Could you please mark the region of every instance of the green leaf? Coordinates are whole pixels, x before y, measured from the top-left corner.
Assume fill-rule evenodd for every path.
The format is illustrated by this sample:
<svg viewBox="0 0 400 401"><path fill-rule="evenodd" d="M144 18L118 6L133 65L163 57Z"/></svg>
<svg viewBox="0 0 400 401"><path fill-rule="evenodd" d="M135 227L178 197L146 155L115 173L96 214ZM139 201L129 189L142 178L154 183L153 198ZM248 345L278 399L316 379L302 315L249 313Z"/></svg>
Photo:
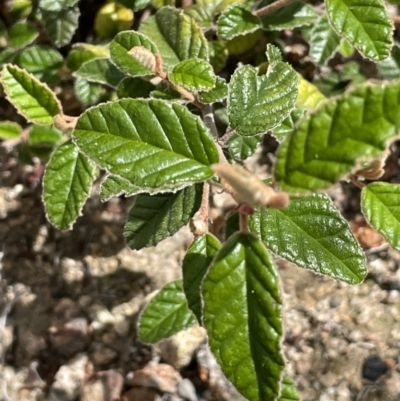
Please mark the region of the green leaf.
<svg viewBox="0 0 400 401"><path fill-rule="evenodd" d="M354 53L354 49L352 45L344 38L342 38L340 45L337 50L343 57L347 58L351 57Z"/></svg>
<svg viewBox="0 0 400 401"><path fill-rule="evenodd" d="M118 85L124 77L124 74L111 63L109 58L95 58L97 59L90 60L86 62L72 75L83 78L90 82L94 82L107 85L111 87L117 87Z"/></svg>
<svg viewBox="0 0 400 401"><path fill-rule="evenodd" d="M10 30L9 35L8 47L9 47L15 50L21 49L27 46L35 41L39 34L28 22L24 21L25 22L18 22L13 25Z"/></svg>
<svg viewBox="0 0 400 401"><path fill-rule="evenodd" d="M182 13L178 10L170 7L164 7L158 11L155 15L149 18L142 23L139 31L148 37L157 47L162 57L164 70L170 73L176 65L182 61L193 58L199 58L208 61L209 59L207 42L201 30L197 25L194 19Z"/></svg>
<svg viewBox="0 0 400 401"><path fill-rule="evenodd" d="M171 236L188 223L190 218L197 212L201 204L202 186L198 185L185 188L175 193L166 193L154 195L144 194L138 194L134 205L129 212L128 220L125 226L124 235L127 244L130 248L138 250L145 247L154 246L164 239Z"/></svg>
<svg viewBox="0 0 400 401"><path fill-rule="evenodd" d="M70 70L75 71L79 69L85 62L101 57L108 57L109 53L108 48L101 46L96 46L84 43L77 43L73 45L73 46L67 57L67 66Z"/></svg>
<svg viewBox="0 0 400 401"><path fill-rule="evenodd" d="M210 64L203 60L199 59L189 59L177 64L169 75L170 80L177 85L182 86L191 91L207 91L213 88L216 82L216 77Z"/></svg>
<svg viewBox="0 0 400 401"><path fill-rule="evenodd" d="M393 82L387 85L383 84L369 84L355 89L339 97L332 99L325 103L315 111L305 116L291 135L288 135L278 151L277 160L275 168L275 176L280 185L288 190L296 192L329 187L346 174L350 172L359 159L365 161L379 156L385 151L388 141L396 137L400 128L400 122L398 118L400 111L400 82Z"/></svg>
<svg viewBox="0 0 400 401"><path fill-rule="evenodd" d="M87 158L79 152L77 147L72 142L67 142L62 145L55 151L47 165L43 180L43 198L48 220L55 226L60 229L65 230L69 229L80 214L83 206L89 194L94 178L94 167Z"/></svg>
<svg viewBox="0 0 400 401"><path fill-rule="evenodd" d="M118 176L108 175L105 180L101 183L101 187L100 196L102 202L108 201L110 199L117 196L124 195L128 197L142 192L140 187L138 187L126 180Z"/></svg>
<svg viewBox="0 0 400 401"><path fill-rule="evenodd" d="M312 110L316 108L320 103L327 99L325 97L318 89L318 88L303 78L299 74L298 96L296 104L296 108L303 109Z"/></svg>
<svg viewBox="0 0 400 401"><path fill-rule="evenodd" d="M227 140L226 145L228 147L232 157L236 159L243 160L253 155L255 151L260 143L264 135L257 135L249 137L244 137L235 133L234 135Z"/></svg>
<svg viewBox="0 0 400 401"><path fill-rule="evenodd" d="M50 85L55 85L60 79L58 72L63 65L63 57L57 50L50 48L35 45L25 49L19 54L16 60L18 66L25 69L29 72L33 73L36 78Z"/></svg>
<svg viewBox="0 0 400 401"><path fill-rule="evenodd" d="M78 2L80 0L40 0L39 5L39 6L42 10L53 11L60 11L66 8L75 6Z"/></svg>
<svg viewBox="0 0 400 401"><path fill-rule="evenodd" d="M365 265L365 255L353 235L348 224L333 205L329 197L323 194L318 194L313 196L293 197L288 208L282 209L265 208L257 211L250 219L249 224L250 229L259 236L270 250L275 254L303 268L311 270L351 284L359 283L363 281L367 273Z"/></svg>
<svg viewBox="0 0 400 401"><path fill-rule="evenodd" d="M237 68L232 77L228 89L228 111L230 124L232 128L236 130L239 135L248 136L264 133L280 124L289 114L294 107L298 93L298 78L296 73L291 66L281 61L275 61L270 64L266 75L260 76L255 68L249 65ZM267 52L274 48L270 45L267 45Z"/></svg>
<svg viewBox="0 0 400 401"><path fill-rule="evenodd" d="M340 36L344 36L351 44L365 56L375 61L381 61L389 56L392 45L392 39L393 25L390 18L387 13L384 3L380 0L326 0L326 9L329 20L332 26Z"/></svg>
<svg viewBox="0 0 400 401"><path fill-rule="evenodd" d="M44 124L42 125L52 124L54 116L61 113L61 106L54 93L44 84L40 82L35 78L24 70L10 64L6 64L1 71L0 80L6 93L8 100L17 108L19 113L24 116L27 120L37 124Z"/></svg>
<svg viewBox="0 0 400 401"><path fill-rule="evenodd" d="M224 12L227 8L234 5L243 3L243 0L199 0L195 2L200 6L208 10L209 10L210 14L213 15L220 14Z"/></svg>
<svg viewBox="0 0 400 401"><path fill-rule="evenodd" d="M314 24L318 16L312 6L299 1L288 5L266 15L260 18L263 28L267 30L277 30L292 29L298 27ZM270 0L263 0L257 8L259 9L274 2Z"/></svg>
<svg viewBox="0 0 400 401"><path fill-rule="evenodd" d="M244 233L235 233L222 247L214 259L203 282L203 321L208 333L210 347L226 376L249 401L271 401L276 399L280 392L280 382L284 367L284 360L281 350L282 329L281 306L281 299L278 274L271 258L263 243L250 234Z"/></svg>
<svg viewBox="0 0 400 401"><path fill-rule="evenodd" d="M120 83L117 88L117 96L120 98L146 98L150 97L150 93L155 89L155 86L150 82L144 80L138 77L130 77L123 79Z"/></svg>
<svg viewBox="0 0 400 401"><path fill-rule="evenodd" d="M194 19L200 28L207 29L212 27L213 21L213 16L209 9L204 7L199 4L195 4L190 6L183 9L184 13Z"/></svg>
<svg viewBox="0 0 400 401"><path fill-rule="evenodd" d="M78 77L74 83L74 88L75 94L77 98L85 107L93 105L99 103L102 98L106 93L105 87L97 83L93 83L86 80Z"/></svg>
<svg viewBox="0 0 400 401"><path fill-rule="evenodd" d="M201 325L202 319L201 285L204 277L212 261L221 247L221 244L216 237L210 234L205 234L198 237L192 242L182 262L183 278L183 287L187 300L189 308L195 315Z"/></svg>
<svg viewBox="0 0 400 401"><path fill-rule="evenodd" d="M199 98L201 102L208 103L222 102L227 96L228 92L228 86L226 83L225 79L224 79L220 77L216 77L216 80L215 87L207 92L203 92L199 93Z"/></svg>
<svg viewBox="0 0 400 401"><path fill-rule="evenodd" d="M182 288L182 280L176 280L164 286L158 293L149 303L141 314L139 322L139 337L141 341L149 343L155 343L180 331L188 328L196 323L196 319L192 312L188 308L185 295Z"/></svg>
<svg viewBox="0 0 400 401"><path fill-rule="evenodd" d="M400 249L400 185L380 182L375 182L363 188L361 202L363 213L369 223L373 227L386 238L393 248L399 251Z"/></svg>
<svg viewBox="0 0 400 401"><path fill-rule="evenodd" d="M117 34L110 45L110 55L112 60L119 69L132 76L137 76L154 75L153 72L144 66L128 53L133 47L141 46L149 50L155 55L159 52L156 46L145 36L137 32L131 31L125 31Z"/></svg>
<svg viewBox="0 0 400 401"><path fill-rule="evenodd" d="M250 10L245 7L241 5L236 5L229 8L219 17L217 25L218 33L219 38L226 40L231 40L237 36L242 35L256 31L260 28L260 22L259 18L253 15Z"/></svg>
<svg viewBox="0 0 400 401"><path fill-rule="evenodd" d="M395 44L392 49L391 54L388 58L376 65L380 76L384 79L396 79L400 78L400 46L397 44Z"/></svg>
<svg viewBox="0 0 400 401"><path fill-rule="evenodd" d="M290 114L281 124L272 131L272 135L276 138L278 142L280 142L289 134L293 131L295 127L299 120L303 117L304 113L304 110L294 109Z"/></svg>
<svg viewBox="0 0 400 401"><path fill-rule="evenodd" d="M282 387L281 390L281 394L278 400L279 401L299 401L301 400L293 381L286 373L281 383Z"/></svg>
<svg viewBox="0 0 400 401"><path fill-rule="evenodd" d="M28 143L31 146L53 146L60 141L62 136L62 132L50 125L49 126L41 125L33 125L29 132Z"/></svg>
<svg viewBox="0 0 400 401"><path fill-rule="evenodd" d="M14 122L10 121L1 121L0 124L0 139L13 139L19 137L22 132L22 127L18 124Z"/></svg>
<svg viewBox="0 0 400 401"><path fill-rule="evenodd" d="M45 26L48 33L53 42L57 47L61 47L69 44L78 26L78 21L80 16L80 12L78 7L75 7L67 9L63 9L57 12L42 10L42 14Z"/></svg>
<svg viewBox="0 0 400 401"><path fill-rule="evenodd" d="M218 40L213 41L208 42L210 64L213 66L215 72L217 73L225 67L229 54L228 50L224 41ZM217 79L219 78L221 77L217 77Z"/></svg>
<svg viewBox="0 0 400 401"><path fill-rule="evenodd" d="M203 181L213 176L213 172L209 166L219 160L218 153L213 140L208 131L199 118L190 113L185 107L159 100L148 100L122 99L117 102L104 104L86 111L78 120L73 134L77 144L92 160L112 174L120 176L128 180L135 185L150 193L172 191Z"/></svg>
<svg viewBox="0 0 400 401"><path fill-rule="evenodd" d="M0 51L0 68L1 68L7 63L12 63L16 57L17 55L17 54L14 49L9 48L5 48Z"/></svg>
<svg viewBox="0 0 400 401"><path fill-rule="evenodd" d="M330 58L332 58L340 44L341 39L331 27L328 20L326 16L322 16L316 23L313 28L311 32L311 38L309 43L310 49L309 53L311 58L312 62L318 65L323 65L327 63Z"/></svg>

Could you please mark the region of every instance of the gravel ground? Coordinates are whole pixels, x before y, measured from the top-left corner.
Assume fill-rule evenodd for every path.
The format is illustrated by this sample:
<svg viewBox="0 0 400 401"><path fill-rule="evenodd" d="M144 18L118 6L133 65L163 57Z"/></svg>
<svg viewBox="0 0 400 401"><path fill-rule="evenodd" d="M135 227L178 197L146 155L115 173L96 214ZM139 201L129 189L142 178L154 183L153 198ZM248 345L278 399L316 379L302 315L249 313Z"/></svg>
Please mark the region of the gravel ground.
<svg viewBox="0 0 400 401"><path fill-rule="evenodd" d="M39 180L42 172L41 165L21 166L13 155L0 148L1 173L0 204L0 249L2 253L0 289L0 401L74 401L98 401L237 400L241 399L222 376L206 346L206 336L202 328L194 327L152 347L138 342L135 326L138 314L152 291L181 275L180 264L192 237L188 230L183 230L154 248L134 251L125 248L122 236L123 223L131 201L119 198L102 205L97 196L92 197L85 207L84 213L71 232L61 232L52 228L46 221L41 201ZM346 285L278 261L285 301L285 333L284 347L288 362L288 371L294 377L304 401L345 401L400 400L400 372L397 367L400 347L400 255L389 249L381 238L363 224L362 218L354 214L351 225L368 252L369 276L363 284L355 286ZM334 194L341 204L352 202L345 190Z"/></svg>

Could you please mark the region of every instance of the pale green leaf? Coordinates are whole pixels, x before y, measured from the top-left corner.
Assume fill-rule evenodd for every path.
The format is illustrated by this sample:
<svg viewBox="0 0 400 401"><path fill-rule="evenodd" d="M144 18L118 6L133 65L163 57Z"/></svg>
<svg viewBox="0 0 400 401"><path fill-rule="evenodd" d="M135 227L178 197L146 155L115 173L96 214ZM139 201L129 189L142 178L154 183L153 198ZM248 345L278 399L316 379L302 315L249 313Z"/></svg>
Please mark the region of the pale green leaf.
<svg viewBox="0 0 400 401"><path fill-rule="evenodd" d="M148 100L122 99L117 102L104 104L86 111L79 118L73 135L80 149L102 168L115 175L121 176L137 186L150 193L172 191L203 181L213 176L213 172L209 166L219 160L217 149L208 131L199 118L190 113L185 107L159 100Z"/></svg>
<svg viewBox="0 0 400 401"><path fill-rule="evenodd" d="M228 92L228 86L226 83L225 79L224 79L220 77L216 77L216 81L215 86L214 88L206 92L200 92L199 94L199 98L201 102L208 103L222 102L227 96Z"/></svg>
<svg viewBox="0 0 400 401"><path fill-rule="evenodd" d="M341 42L337 50L343 57L347 58L351 57L354 53L354 49L352 45L344 38L342 38Z"/></svg>
<svg viewBox="0 0 400 401"><path fill-rule="evenodd" d="M56 50L51 48L34 45L23 50L19 54L16 60L16 62L20 67L25 69L29 72L33 73L36 78L52 86L60 80L60 76L58 72L63 65L63 56Z"/></svg>
<svg viewBox="0 0 400 401"><path fill-rule="evenodd" d="M239 160L243 160L253 155L258 146L261 142L263 135L258 135L247 137L242 136L235 133L234 135L227 140L226 145L228 147L232 157Z"/></svg>
<svg viewBox="0 0 400 401"><path fill-rule="evenodd" d="M196 238L192 243L187 251L182 263L183 279L183 288L185 292L189 308L195 315L200 324L202 320L201 284L210 264L221 247L221 244L216 237L210 234L205 234Z"/></svg>
<svg viewBox="0 0 400 401"><path fill-rule="evenodd" d="M61 113L61 105L53 92L44 84L40 82L26 71L10 64L6 64L1 71L0 80L6 93L8 100L17 108L18 112L28 120L34 123L43 125L52 124L54 116Z"/></svg>
<svg viewBox="0 0 400 401"><path fill-rule="evenodd" d="M286 373L281 383L282 387L281 390L281 394L278 400L279 401L299 401L301 400L293 381Z"/></svg>
<svg viewBox="0 0 400 401"><path fill-rule="evenodd" d="M63 230L69 229L80 214L83 206L89 194L94 178L95 168L86 157L79 152L77 147L72 142L67 142L59 147L53 154L47 166L43 179L43 198L48 220L56 227Z"/></svg>
<svg viewBox="0 0 400 401"><path fill-rule="evenodd" d="M312 196L292 197L289 207L282 209L266 208L258 210L250 218L249 225L252 232L256 233L273 253L292 262L303 268L311 270L351 284L359 283L363 281L367 273L365 265L365 255L353 235L346 221L332 204L330 198L322 193Z"/></svg>
<svg viewBox="0 0 400 401"><path fill-rule="evenodd" d="M113 87L117 87L118 85L124 77L123 73L111 63L109 58L96 58L83 63L81 66L73 75L77 77L83 78L90 82L94 82L107 85Z"/></svg>
<svg viewBox="0 0 400 401"><path fill-rule="evenodd" d="M188 59L176 65L169 75L170 80L177 85L182 86L191 91L208 91L214 87L216 82L216 78L212 66L204 60L198 59Z"/></svg>
<svg viewBox="0 0 400 401"><path fill-rule="evenodd" d="M210 9L204 7L199 4L194 4L190 6L183 9L184 13L194 19L198 25L200 27L204 29L211 28L211 27L213 23L213 14L212 14Z"/></svg>
<svg viewBox="0 0 400 401"><path fill-rule="evenodd" d="M329 59L332 58L340 44L341 39L331 27L328 20L326 16L322 16L315 24L310 34L310 38L311 38L309 43L310 49L309 53L312 61L318 65L322 65L326 64Z"/></svg>
<svg viewBox="0 0 400 401"><path fill-rule="evenodd" d="M130 77L123 79L120 83L117 88L117 94L119 98L149 98L150 94L156 87L150 82L146 81L141 78L137 77Z"/></svg>
<svg viewBox="0 0 400 401"><path fill-rule="evenodd" d="M375 182L363 188L361 202L363 213L369 223L380 233L385 237L394 249L400 252L400 185L380 182Z"/></svg>
<svg viewBox="0 0 400 401"><path fill-rule="evenodd" d="M267 30L277 30L292 29L298 27L314 24L318 16L311 5L298 1L288 5L266 15L260 18L263 28ZM270 0L263 0L257 8L259 9L274 2Z"/></svg>
<svg viewBox="0 0 400 401"><path fill-rule="evenodd" d="M166 72L171 72L176 65L182 61L193 58L199 58L208 61L209 59L207 42L201 30L196 23L194 19L176 9L169 7L164 7L158 11L155 15L149 18L142 23L139 31L145 35L156 45L163 60L163 67Z"/></svg>
<svg viewBox="0 0 400 401"><path fill-rule="evenodd" d="M280 124L289 114L294 107L298 93L298 78L296 73L291 66L281 61L270 63L266 75L259 76L257 70L253 67L249 65L238 68L233 75L229 84L228 91L228 111L230 124L240 135L249 136L264 133Z"/></svg>
<svg viewBox="0 0 400 401"><path fill-rule="evenodd" d="M109 51L108 47L91 45L86 43L77 43L73 45L71 50L68 54L66 63L68 68L73 71L78 70L82 64L90 60L101 57L109 57Z"/></svg>
<svg viewBox="0 0 400 401"><path fill-rule="evenodd" d="M78 2L80 0L40 0L39 2L39 6L42 10L53 11L60 11L66 8L75 6Z"/></svg>
<svg viewBox="0 0 400 401"><path fill-rule="evenodd" d="M31 146L52 146L61 140L62 132L50 125L47 126L43 125L35 125L31 127L29 132L28 143Z"/></svg>
<svg viewBox="0 0 400 401"><path fill-rule="evenodd" d="M325 97L318 89L318 88L303 78L299 74L298 96L296 104L296 107L300 109L312 110L316 108L320 103L327 99Z"/></svg>
<svg viewBox="0 0 400 401"><path fill-rule="evenodd" d="M39 34L28 22L24 21L25 22L18 22L13 25L10 30L9 34L8 47L15 49L13 50L21 49L27 46L35 41Z"/></svg>
<svg viewBox="0 0 400 401"><path fill-rule="evenodd" d="M110 45L110 56L115 65L124 72L132 76L137 76L154 75L153 72L144 66L128 53L133 47L141 46L149 50L154 54L158 54L159 52L156 46L145 36L140 33L132 31L125 31L117 34Z"/></svg>
<svg viewBox="0 0 400 401"><path fill-rule="evenodd" d="M104 180L101 185L100 195L102 202L108 201L110 199L117 196L124 195L128 197L142 192L141 189L128 181L118 176L108 175Z"/></svg>
<svg viewBox="0 0 400 401"><path fill-rule="evenodd" d="M326 0L326 9L329 20L332 26L340 36L344 36L351 44L365 56L375 61L381 61L389 56L392 45L392 39L393 25L382 0Z"/></svg>
<svg viewBox="0 0 400 401"><path fill-rule="evenodd" d="M241 5L236 5L229 8L219 17L217 25L218 33L219 38L226 40L231 40L237 36L242 35L256 31L260 28L260 22L259 18L253 15L250 10L245 7Z"/></svg>
<svg viewBox="0 0 400 401"><path fill-rule="evenodd" d="M85 107L93 105L99 103L102 98L106 93L106 90L104 86L100 84L87 81L87 80L77 77L74 83L74 88L75 94L77 98Z"/></svg>
<svg viewBox="0 0 400 401"><path fill-rule="evenodd" d="M385 151L388 142L396 137L400 129L400 82L392 82L388 84L368 84L357 88L341 96L325 102L316 110L303 118L296 129L287 137L278 150L277 160L275 168L275 176L280 185L288 190L296 192L329 187L351 171L359 160L366 160L378 157Z"/></svg>
<svg viewBox="0 0 400 401"><path fill-rule="evenodd" d="M19 137L22 132L22 127L17 123L10 121L1 121L0 124L0 139L13 139Z"/></svg>
<svg viewBox="0 0 400 401"><path fill-rule="evenodd" d="M137 195L135 202L129 213L127 222L124 231L124 235L127 245L133 249L139 250L145 247L154 246L164 239L171 236L188 223L190 218L198 211L201 203L202 189L202 185L195 185L183 189L175 193L165 193L153 195L145 194L141 194Z"/></svg>
<svg viewBox="0 0 400 401"><path fill-rule="evenodd" d="M382 78L387 79L396 79L400 78L400 46L397 44L395 44L392 49L391 54L388 58L377 64L377 68L379 73Z"/></svg>
<svg viewBox="0 0 400 401"><path fill-rule="evenodd" d="M196 2L199 6L209 10L210 14L213 15L220 14L224 12L227 8L234 5L243 3L243 0L197 0Z"/></svg>
<svg viewBox="0 0 400 401"><path fill-rule="evenodd" d="M210 346L225 375L249 401L274 401L280 395L280 382L284 367L284 360L281 350L281 343L283 331L281 313L281 299L278 274L271 258L263 243L250 234L244 233L236 233L227 240L214 259L204 279L202 288L203 304L203 321L208 333Z"/></svg>
<svg viewBox="0 0 400 401"><path fill-rule="evenodd" d="M188 328L196 323L196 319L192 312L189 310L184 292L182 286L182 280L176 280L164 286L145 308L140 317L139 322L138 334L141 341L149 343L154 343L171 336L180 331Z"/></svg>
<svg viewBox="0 0 400 401"><path fill-rule="evenodd" d="M48 33L53 42L57 47L61 47L69 44L78 26L78 21L80 16L80 12L78 7L69 8L63 9L59 11L50 11L42 10L42 14L45 26Z"/></svg>

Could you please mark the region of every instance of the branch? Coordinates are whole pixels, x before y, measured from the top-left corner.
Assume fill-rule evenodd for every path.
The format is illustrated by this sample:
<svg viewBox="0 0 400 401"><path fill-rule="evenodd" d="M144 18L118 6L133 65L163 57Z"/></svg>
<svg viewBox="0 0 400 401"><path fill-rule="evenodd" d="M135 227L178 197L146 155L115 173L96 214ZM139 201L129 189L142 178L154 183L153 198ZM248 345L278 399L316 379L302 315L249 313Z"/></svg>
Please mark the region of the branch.
<svg viewBox="0 0 400 401"><path fill-rule="evenodd" d="M299 0L277 0L277 1L262 8L254 11L251 13L257 17L261 17L273 12L279 9L295 2Z"/></svg>

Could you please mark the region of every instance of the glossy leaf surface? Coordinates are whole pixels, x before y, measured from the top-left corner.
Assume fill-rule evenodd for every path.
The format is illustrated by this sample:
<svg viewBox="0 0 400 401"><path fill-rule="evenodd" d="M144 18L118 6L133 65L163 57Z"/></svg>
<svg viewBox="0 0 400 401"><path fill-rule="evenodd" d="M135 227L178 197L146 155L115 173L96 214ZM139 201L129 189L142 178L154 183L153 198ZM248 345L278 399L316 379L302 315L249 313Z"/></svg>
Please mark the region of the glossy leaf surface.
<svg viewBox="0 0 400 401"><path fill-rule="evenodd" d="M269 44L267 48L267 53L269 52L271 62L266 75L259 76L257 70L253 67L249 65L237 68L233 75L229 84L228 93L228 111L230 124L236 131L239 135L248 136L264 133L280 124L289 114L294 107L298 93L298 78L296 72L286 63L276 60L271 60L272 56L272 52L277 50Z"/></svg>
<svg viewBox="0 0 400 401"><path fill-rule="evenodd" d="M359 159L364 161L379 156L385 151L388 141L396 137L400 128L400 122L398 117L400 112L400 82L393 82L389 84L370 84L357 88L350 92L326 102L316 110L303 118L296 129L287 137L280 147L275 168L275 176L280 185L288 190L297 192L328 187L351 171Z"/></svg>
<svg viewBox="0 0 400 401"><path fill-rule="evenodd" d="M382 0L326 0L326 9L329 20L332 26L339 35L343 36L357 49L365 56L375 61L381 61L389 56L392 45L392 37L393 25Z"/></svg>
<svg viewBox="0 0 400 401"><path fill-rule="evenodd" d="M250 234L236 233L228 239L215 257L203 282L203 321L208 333L210 346L225 375L237 388L241 394L251 401L273 401L279 396L281 376L284 368L284 361L281 351L282 323L281 314L281 300L278 276L274 264L263 243Z"/></svg>
<svg viewBox="0 0 400 401"><path fill-rule="evenodd" d="M213 176L213 172L209 166L219 160L216 147L208 131L199 118L190 113L185 107L159 100L145 100L123 99L117 102L104 104L89 110L80 116L73 134L77 144L82 150L86 154L101 167L113 174L125 178L135 185L150 193L170 191L176 190L207 179Z"/></svg>
<svg viewBox="0 0 400 401"><path fill-rule="evenodd" d="M376 182L365 187L362 192L361 204L364 215L370 224L380 233L386 238L393 248L399 251L400 249L400 185L380 182Z"/></svg>
<svg viewBox="0 0 400 401"><path fill-rule="evenodd" d="M318 195L292 198L289 207L280 210L271 208L259 209L250 219L249 225L252 232L257 234L273 253L299 266L333 278L353 284L362 282L367 274L364 254L349 228L348 224L333 205L329 197L322 194Z"/></svg>
<svg viewBox="0 0 400 401"><path fill-rule="evenodd" d="M25 47L35 41L39 34L29 23L25 22L17 22L10 28L8 43L8 47L15 49L20 49Z"/></svg>
<svg viewBox="0 0 400 401"><path fill-rule="evenodd" d="M202 186L197 185L184 188L184 189L175 193L166 193L154 195L144 194L137 195L134 206L130 210L124 231L124 235L126 242L130 248L139 250L145 247L154 246L164 239L171 236L188 223L190 218L198 211L201 202Z"/></svg>
<svg viewBox="0 0 400 401"><path fill-rule="evenodd" d="M18 137L22 132L22 127L17 123L10 121L1 121L0 124L0 139L13 139Z"/></svg>
<svg viewBox="0 0 400 401"><path fill-rule="evenodd" d="M81 212L84 203L89 195L94 177L94 167L86 157L78 151L78 149L72 142L67 142L59 147L54 153L47 165L43 180L43 198L48 220L55 226L60 229L65 230L70 229L72 225Z"/></svg>
<svg viewBox="0 0 400 401"><path fill-rule="evenodd" d="M35 123L44 125L53 123L53 117L61 112L61 106L54 93L44 84L40 82L35 78L24 70L9 64L3 67L0 77L8 99L26 119Z"/></svg>
<svg viewBox="0 0 400 401"><path fill-rule="evenodd" d="M181 280L176 280L164 286L155 297L151 299L149 303L141 314L139 322L139 337L141 341L149 343L155 343L176 333L191 326L196 323L196 318L189 309L187 303Z"/></svg>
<svg viewBox="0 0 400 401"><path fill-rule="evenodd" d="M177 10L170 7L164 7L158 11L155 15L143 22L139 31L145 35L156 45L163 60L163 67L166 72L171 72L176 65L182 61L193 58L199 58L208 61L209 58L207 42L201 30L197 25L195 20Z"/></svg>
<svg viewBox="0 0 400 401"><path fill-rule="evenodd" d="M210 234L205 234L198 237L192 242L182 262L183 278L183 286L189 307L195 315L200 324L202 321L202 312L201 289L201 285L204 277L213 259L221 247L221 244L216 237Z"/></svg>

